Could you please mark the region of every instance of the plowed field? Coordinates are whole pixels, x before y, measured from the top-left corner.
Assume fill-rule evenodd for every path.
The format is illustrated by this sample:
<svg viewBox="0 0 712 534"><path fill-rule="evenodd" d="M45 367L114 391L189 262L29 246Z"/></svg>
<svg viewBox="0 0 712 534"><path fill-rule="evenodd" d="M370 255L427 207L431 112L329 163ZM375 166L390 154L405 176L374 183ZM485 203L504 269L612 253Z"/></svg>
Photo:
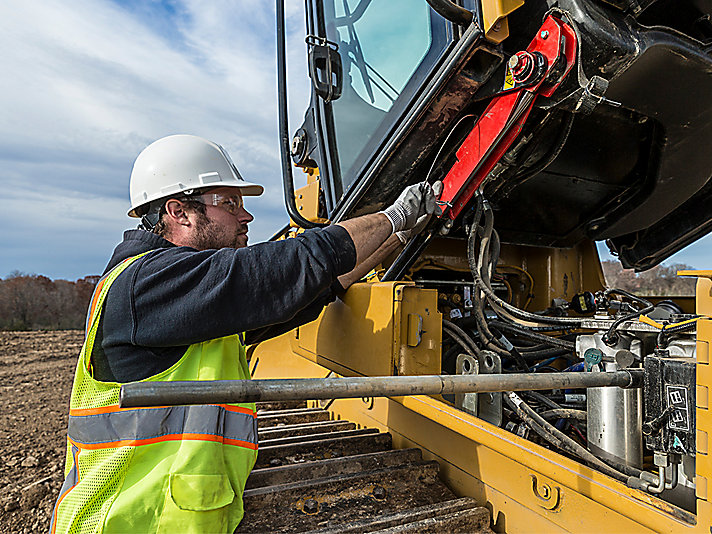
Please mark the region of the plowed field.
<svg viewBox="0 0 712 534"><path fill-rule="evenodd" d="M54 503L63 481L64 458L66 445L67 409L76 362L84 336L82 331L28 332L0 332L0 464L4 464L0 472L0 533L26 533L47 532Z"/></svg>

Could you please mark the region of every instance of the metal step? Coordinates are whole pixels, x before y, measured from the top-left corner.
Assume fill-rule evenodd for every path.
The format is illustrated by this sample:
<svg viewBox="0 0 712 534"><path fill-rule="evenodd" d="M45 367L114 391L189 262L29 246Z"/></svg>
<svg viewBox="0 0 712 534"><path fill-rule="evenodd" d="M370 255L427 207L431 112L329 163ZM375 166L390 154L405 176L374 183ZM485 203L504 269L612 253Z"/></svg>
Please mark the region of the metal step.
<svg viewBox="0 0 712 534"><path fill-rule="evenodd" d="M311 442L323 439L331 439L343 437L348 437L359 436L378 433L378 429L371 429L366 428L362 429L357 429L326 432L319 432L312 434L304 435L288 436L279 438L264 440L260 440L259 444L265 447L271 446L305 442Z"/></svg>
<svg viewBox="0 0 712 534"><path fill-rule="evenodd" d="M316 409L309 409L308 408L293 410L284 410L269 412L258 412L257 419L259 428L265 428L274 426L311 423L329 420L329 413L324 410Z"/></svg>
<svg viewBox="0 0 712 534"><path fill-rule="evenodd" d="M329 420L330 414L323 410L290 407L276 412L258 412L260 447L256 466L248 479L244 496L245 516L235 533L278 532L315 532L336 534L358 532L477 532L490 533L490 513L470 498L458 499L438 478L439 465L434 461L423 461L420 449L392 450L392 435L373 429L357 429L354 423ZM302 421L305 416L321 418L314 422Z"/></svg>
<svg viewBox="0 0 712 534"><path fill-rule="evenodd" d="M392 448L392 439L390 434L371 434L363 436L354 436L322 439L291 444L260 447L255 468L271 467L330 458L348 456L388 450Z"/></svg>
<svg viewBox="0 0 712 534"><path fill-rule="evenodd" d="M306 435L327 432L348 430L352 430L356 428L355 423L344 421L320 421L320 422L289 425L285 425L277 427L267 427L259 430L258 434L260 443L264 440L292 436Z"/></svg>
<svg viewBox="0 0 712 534"><path fill-rule="evenodd" d="M346 524L337 525L324 529L310 531L309 534L348 534L366 532L489 532L490 515L487 509L478 505L476 501L469 497L465 497L411 509L398 513L375 518L370 518ZM438 528L432 530L433 525Z"/></svg>
<svg viewBox="0 0 712 534"><path fill-rule="evenodd" d="M271 401L267 402L256 402L256 410L259 414L260 411L271 411L292 409L306 407L307 404L306 401Z"/></svg>
<svg viewBox="0 0 712 534"><path fill-rule="evenodd" d="M333 458L296 464L258 469L254 469L247 480L246 489L283 484L352 473L357 473L365 471L422 461L422 455L419 449L412 448L410 449L392 450L351 456L339 458Z"/></svg>

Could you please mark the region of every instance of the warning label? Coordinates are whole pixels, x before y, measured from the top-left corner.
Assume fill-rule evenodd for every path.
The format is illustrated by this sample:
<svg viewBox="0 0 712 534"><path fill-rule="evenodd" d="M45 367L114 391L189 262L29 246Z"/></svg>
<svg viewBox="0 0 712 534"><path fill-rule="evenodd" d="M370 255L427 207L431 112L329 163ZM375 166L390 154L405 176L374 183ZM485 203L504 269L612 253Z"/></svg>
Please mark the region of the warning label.
<svg viewBox="0 0 712 534"><path fill-rule="evenodd" d="M684 386L679 386L667 385L666 387L668 406L672 408L668 421L668 427L675 430L690 431L690 418L688 400L688 388Z"/></svg>
<svg viewBox="0 0 712 534"><path fill-rule="evenodd" d="M515 84L513 78L510 68L507 65L504 81L503 90L508 90L514 88Z"/></svg>

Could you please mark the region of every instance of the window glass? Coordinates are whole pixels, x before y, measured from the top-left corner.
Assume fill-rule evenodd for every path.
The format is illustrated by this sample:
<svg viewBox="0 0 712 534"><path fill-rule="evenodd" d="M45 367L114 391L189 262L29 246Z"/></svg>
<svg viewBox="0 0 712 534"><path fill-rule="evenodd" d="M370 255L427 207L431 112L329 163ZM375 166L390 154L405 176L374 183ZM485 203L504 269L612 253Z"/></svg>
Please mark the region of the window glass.
<svg viewBox="0 0 712 534"><path fill-rule="evenodd" d="M433 49L433 32L430 8L425 0L326 0L323 5L328 39L337 43L343 66L344 75L342 96L332 103L332 108L339 163L344 190L354 181L355 174L367 155L364 150L373 138L383 134L383 128L393 124L413 92L408 83ZM444 48L446 39L439 39L438 49Z"/></svg>

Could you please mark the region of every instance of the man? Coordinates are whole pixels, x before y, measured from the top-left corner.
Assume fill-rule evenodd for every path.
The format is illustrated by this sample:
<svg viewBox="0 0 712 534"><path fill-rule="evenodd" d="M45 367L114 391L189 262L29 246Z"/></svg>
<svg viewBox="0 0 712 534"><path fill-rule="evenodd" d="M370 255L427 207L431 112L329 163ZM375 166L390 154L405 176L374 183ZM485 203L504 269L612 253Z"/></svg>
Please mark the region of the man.
<svg viewBox="0 0 712 534"><path fill-rule="evenodd" d="M248 246L248 226L254 217L244 208L243 197L261 195L262 186L244 181L225 151L220 146L195 136L179 135L161 139L148 146L136 159L131 176L131 216L142 218L140 229L127 231L118 245L94 294L87 319L87 336L79 359L70 405L66 478L52 516L51 532L232 532L243 517L242 492L257 455L257 433L254 404L161 407L141 409L118 408L119 384L131 381L249 379L244 345L279 334L317 317L321 309L404 240L404 235L438 209L432 189L426 183L408 187L393 205L381 212L304 233L292 239Z"/></svg>

